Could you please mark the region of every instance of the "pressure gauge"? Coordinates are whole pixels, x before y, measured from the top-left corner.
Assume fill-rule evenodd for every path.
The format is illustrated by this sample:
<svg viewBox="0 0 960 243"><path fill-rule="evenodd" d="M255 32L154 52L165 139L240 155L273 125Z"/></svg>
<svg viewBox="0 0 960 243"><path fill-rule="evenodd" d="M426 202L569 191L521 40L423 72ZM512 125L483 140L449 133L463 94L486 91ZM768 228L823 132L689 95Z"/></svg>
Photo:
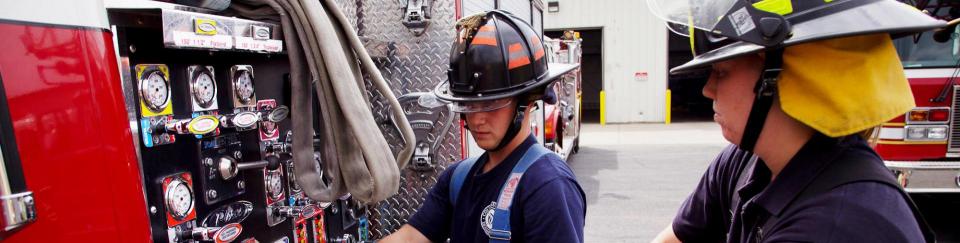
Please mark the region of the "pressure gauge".
<svg viewBox="0 0 960 243"><path fill-rule="evenodd" d="M320 153L318 152L314 152L314 159L315 163L313 163L314 165L314 169L317 174L320 178L324 178L323 161Z"/></svg>
<svg viewBox="0 0 960 243"><path fill-rule="evenodd" d="M294 173L289 173L289 181L292 193L291 194L300 192L302 190L299 185L300 184L296 181L296 177Z"/></svg>
<svg viewBox="0 0 960 243"><path fill-rule="evenodd" d="M288 173L288 177L292 194L294 193L298 193L302 191L302 189L297 181L296 173L293 173L294 169L292 163L289 168L290 173ZM315 171L323 181L328 182L324 176L322 161L320 153L316 152L314 154L314 167Z"/></svg>
<svg viewBox="0 0 960 243"><path fill-rule="evenodd" d="M266 186L267 194L270 198L275 200L280 199L283 195L283 190L282 177L278 171L270 172L269 170L266 174Z"/></svg>
<svg viewBox="0 0 960 243"><path fill-rule="evenodd" d="M169 82L165 77L163 73L159 71L153 71L142 77L139 83L139 90L141 98L148 109L154 112L160 112L167 107L169 103L169 99L171 92Z"/></svg>
<svg viewBox="0 0 960 243"><path fill-rule="evenodd" d="M254 99L254 91L253 76L251 72L247 70L238 70L233 81L234 83L235 93L236 97L241 103L248 104Z"/></svg>
<svg viewBox="0 0 960 243"><path fill-rule="evenodd" d="M217 93L216 85L212 75L210 72L200 71L194 78L191 82L192 91L194 100L200 107L205 108L209 108L215 101Z"/></svg>
<svg viewBox="0 0 960 243"><path fill-rule="evenodd" d="M165 190L164 196L165 203L167 210L174 219L179 220L183 219L193 210L194 202L193 193L189 186L181 179L177 178L170 181L170 182Z"/></svg>

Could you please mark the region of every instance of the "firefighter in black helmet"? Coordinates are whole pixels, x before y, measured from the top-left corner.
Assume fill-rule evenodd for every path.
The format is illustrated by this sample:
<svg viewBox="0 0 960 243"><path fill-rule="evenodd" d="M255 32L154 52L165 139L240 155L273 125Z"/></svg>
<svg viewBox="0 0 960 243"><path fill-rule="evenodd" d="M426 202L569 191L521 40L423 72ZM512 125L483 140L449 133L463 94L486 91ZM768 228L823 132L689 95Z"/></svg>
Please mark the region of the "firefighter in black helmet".
<svg viewBox="0 0 960 243"><path fill-rule="evenodd" d="M932 242L934 237L912 202L865 139L876 126L903 114L914 106L913 98L891 39L939 27L944 24L905 4L892 0L750 0L647 0L651 10L666 21L673 31L690 36L695 59L671 70L674 74L709 67L712 73L702 93L714 101L715 121L721 125L723 136L733 144L725 149L709 167L695 190L682 205L672 224L657 237L655 242Z"/></svg>
<svg viewBox="0 0 960 243"><path fill-rule="evenodd" d="M434 93L439 99L452 102L453 110L460 114L477 145L486 151L483 155L456 163L444 171L420 208L399 231L385 238L380 242L445 242L448 238L452 242L582 242L586 203L585 196L572 171L559 156L543 147L530 133L529 105L538 99L550 100L547 86L564 74L574 69L576 65L547 63L544 45L531 26L509 13L495 10L464 18L457 23L458 34L451 50L449 80L436 86Z"/></svg>

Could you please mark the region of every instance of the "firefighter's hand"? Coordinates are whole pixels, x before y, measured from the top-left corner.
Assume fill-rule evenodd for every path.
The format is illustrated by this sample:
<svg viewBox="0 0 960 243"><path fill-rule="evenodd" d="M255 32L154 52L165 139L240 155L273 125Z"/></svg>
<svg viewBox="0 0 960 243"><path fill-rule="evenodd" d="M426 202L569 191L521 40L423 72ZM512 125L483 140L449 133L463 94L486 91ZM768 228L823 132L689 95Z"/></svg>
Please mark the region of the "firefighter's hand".
<svg viewBox="0 0 960 243"><path fill-rule="evenodd" d="M415 228L409 225L403 225L399 230L377 242L380 243L430 243L431 241L425 236Z"/></svg>

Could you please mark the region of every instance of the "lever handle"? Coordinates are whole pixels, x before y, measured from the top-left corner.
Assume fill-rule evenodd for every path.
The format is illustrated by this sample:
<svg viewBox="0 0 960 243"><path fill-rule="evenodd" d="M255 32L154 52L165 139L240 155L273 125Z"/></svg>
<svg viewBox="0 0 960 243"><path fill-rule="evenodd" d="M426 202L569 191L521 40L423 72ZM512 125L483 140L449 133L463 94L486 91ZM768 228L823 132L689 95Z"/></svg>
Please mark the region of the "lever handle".
<svg viewBox="0 0 960 243"><path fill-rule="evenodd" d="M225 156L220 157L217 162L217 169L220 175L223 180L228 180L232 179L238 175L240 171L245 170L265 168L270 170L274 170L280 167L279 157L271 155L266 157L262 160L246 162L239 162L235 159L231 157Z"/></svg>

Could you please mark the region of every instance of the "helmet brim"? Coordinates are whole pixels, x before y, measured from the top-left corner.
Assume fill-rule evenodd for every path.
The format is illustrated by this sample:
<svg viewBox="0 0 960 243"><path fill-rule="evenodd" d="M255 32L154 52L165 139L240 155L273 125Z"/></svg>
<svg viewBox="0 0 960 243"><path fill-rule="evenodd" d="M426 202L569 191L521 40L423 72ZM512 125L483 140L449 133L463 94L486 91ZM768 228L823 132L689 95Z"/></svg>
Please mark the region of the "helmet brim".
<svg viewBox="0 0 960 243"><path fill-rule="evenodd" d="M894 38L945 26L946 22L932 18L910 6L896 1L878 1L873 3L865 4L838 12L827 14L821 17L811 16L791 16L787 19L801 18L810 19L793 25L792 36L783 43L783 47L821 40L851 36L889 32ZM677 74L700 70L714 63L765 50L763 46L745 42L739 41L696 56L690 61L670 70L670 74Z"/></svg>
<svg viewBox="0 0 960 243"><path fill-rule="evenodd" d="M580 66L580 64L552 63L548 63L548 72L541 78L537 81L525 86L515 89L493 94L488 94L480 96L460 96L449 91L449 81L440 82L434 89L434 93L439 99L452 102L471 101L482 101L493 100L517 96L545 86L551 83L560 77L574 70Z"/></svg>

